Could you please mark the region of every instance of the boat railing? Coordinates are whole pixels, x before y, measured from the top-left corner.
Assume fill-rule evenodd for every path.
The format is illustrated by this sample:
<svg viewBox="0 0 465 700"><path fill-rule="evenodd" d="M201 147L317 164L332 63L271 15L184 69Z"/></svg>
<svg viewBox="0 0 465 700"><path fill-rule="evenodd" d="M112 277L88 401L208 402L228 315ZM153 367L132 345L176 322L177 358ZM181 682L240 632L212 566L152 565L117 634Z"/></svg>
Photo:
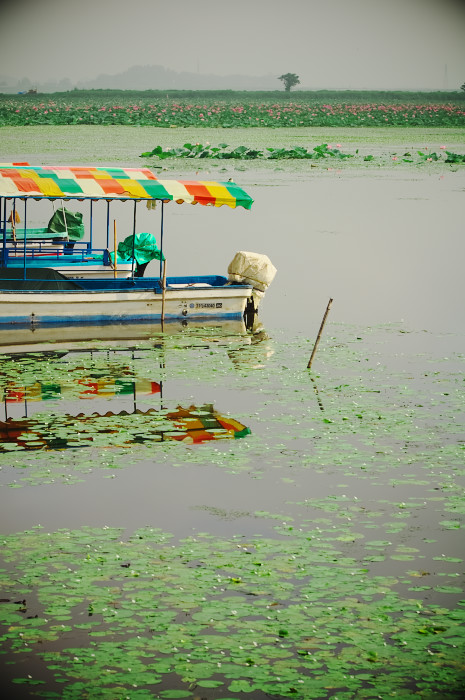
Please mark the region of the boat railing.
<svg viewBox="0 0 465 700"><path fill-rule="evenodd" d="M1 240L4 238L7 243L15 245L24 241L25 240L30 243L34 242L38 244L43 244L47 245L51 243L65 243L69 240L67 232L51 232L45 227L25 228L19 227L14 229L6 229L5 231L1 230Z"/></svg>
<svg viewBox="0 0 465 700"><path fill-rule="evenodd" d="M6 267L24 262L25 258L27 264L42 264L49 263L52 265L57 262L62 263L70 262L75 263L82 263L92 261L98 261L107 266L111 265L112 263L109 251L105 248L91 248L85 243L82 244L78 243L68 243L64 246L41 246L43 245L4 247L1 251L2 264Z"/></svg>

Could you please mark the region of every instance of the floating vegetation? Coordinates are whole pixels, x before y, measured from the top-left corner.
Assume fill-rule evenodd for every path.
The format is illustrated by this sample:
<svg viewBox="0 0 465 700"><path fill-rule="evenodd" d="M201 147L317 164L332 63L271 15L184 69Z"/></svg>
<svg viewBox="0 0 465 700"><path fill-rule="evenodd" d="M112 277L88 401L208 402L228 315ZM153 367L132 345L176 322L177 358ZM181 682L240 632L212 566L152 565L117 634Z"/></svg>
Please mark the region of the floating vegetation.
<svg viewBox="0 0 465 700"><path fill-rule="evenodd" d="M169 534L152 528L141 528L128 537L119 529L109 528L46 533L39 528L3 539L3 556L12 574L6 579L1 609L4 626L3 645L20 661L23 656L37 655L36 673L15 678L17 684L39 684L45 680L65 698L81 698L90 685L94 697L193 697L204 688L216 688L219 697L259 692L288 698L331 698L336 687L343 697L387 696L396 692L407 698L430 693L446 698L456 698L464 672L463 658L465 599L454 610L437 603L424 603L415 580L430 580L415 570L400 577L411 584L406 596L399 589L402 582L397 575L378 575L351 553L343 525L335 530L330 521L315 524L308 521L298 527L278 526L276 539L224 539L203 534L175 543ZM389 549L391 542L367 543L368 552ZM442 595L464 593L459 586L442 586ZM37 697L54 698L53 690L35 689ZM169 695L167 688L179 688L185 694ZM263 519L273 514L256 514Z"/></svg>
<svg viewBox="0 0 465 700"><path fill-rule="evenodd" d="M222 143L215 147L209 144L203 145L199 143L194 144L187 143L181 148L164 148L160 146L155 147L152 151L142 153L140 157L155 157L159 159L172 158L201 158L246 160L264 158L270 160L293 159L319 159L331 157L338 159L344 159L354 157L342 152L337 148L332 147L325 143L315 147L310 151L304 147L284 148L274 148L270 147L263 150L252 149L245 146L239 146L231 150L228 144Z"/></svg>
<svg viewBox="0 0 465 700"><path fill-rule="evenodd" d="M146 158L154 158L162 160L169 158L192 158L222 160L303 160L312 160L331 159L342 160L357 157L358 149L355 154L343 153L340 143L335 147L324 143L314 147L310 150L303 146L298 146L291 148L276 148L270 147L260 150L241 145L234 148L225 143L214 146L208 144L195 143L197 144L186 143L181 147L163 147L158 145L151 151L143 152L139 157ZM465 155L456 154L445 150L444 157L434 152L428 153L417 151L419 157L416 162L420 163L435 162L441 161L447 163L460 163L465 162ZM405 153L401 161L406 162L415 162L409 153ZM376 160L374 155L367 155L362 158L364 162ZM398 160L397 156L392 159Z"/></svg>
<svg viewBox="0 0 465 700"><path fill-rule="evenodd" d="M134 478L140 462L155 474L151 482L150 510L140 510L144 522L130 527L123 508L108 509L104 490L99 509L109 514L111 527L33 527L1 537L0 644L10 685L49 700L84 698L92 687L92 698L240 698L246 693L260 700L266 697L328 700L391 696L458 699L465 681L463 354L435 357L425 352L402 356L400 369L392 358L392 340L402 345L406 338L400 325L363 329L333 324L321 343L316 369L309 375L309 340L275 333L252 343L248 337L220 338L213 330L157 340L134 350L53 353L3 357L0 385L9 419L30 421L23 437L36 442L32 422L46 420L49 436L71 431L71 417L82 438L98 413L136 400L145 406L141 415L112 410L108 422L130 419L112 448L101 444L82 450L29 449L0 454L0 473L4 486L27 486L39 498L58 488L60 507L72 502L76 481L95 489L97 477ZM201 445L167 442L154 452L149 431L155 402L163 402L163 411L176 410L180 390L189 396L218 393L216 402L234 406L233 415L252 431L246 440L209 441ZM166 497L154 492L175 468L183 506L170 502L177 531L155 525L157 505ZM136 482L134 502L123 488L127 507L138 514L146 482ZM183 478L188 470L196 490L187 494ZM22 489L7 492L19 504ZM131 434L131 450L119 446ZM28 416L18 416L26 397Z"/></svg>

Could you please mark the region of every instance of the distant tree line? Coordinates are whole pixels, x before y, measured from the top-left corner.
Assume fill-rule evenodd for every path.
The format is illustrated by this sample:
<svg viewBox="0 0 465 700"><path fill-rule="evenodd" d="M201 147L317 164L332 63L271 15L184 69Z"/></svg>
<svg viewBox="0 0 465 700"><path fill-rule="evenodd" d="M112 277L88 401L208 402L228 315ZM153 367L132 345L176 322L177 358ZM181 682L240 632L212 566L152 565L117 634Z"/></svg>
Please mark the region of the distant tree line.
<svg viewBox="0 0 465 700"><path fill-rule="evenodd" d="M243 100L267 100L284 101L289 99L289 93L284 90L264 91L206 90L136 90L114 89L75 89L45 94L47 98L59 97L65 100L68 96L74 100L90 101L99 98L115 99L122 98L135 100L158 99L168 98L173 99L196 99L207 98L226 101ZM456 102L465 100L465 90L452 92L436 91L423 92L419 91L329 90L300 90L293 93L294 100L305 103L327 101L339 103L363 103L367 102L380 103L386 102L411 103L443 103ZM21 94L21 99L26 101L37 102L43 101L45 93ZM3 93L2 99L12 98L11 94Z"/></svg>

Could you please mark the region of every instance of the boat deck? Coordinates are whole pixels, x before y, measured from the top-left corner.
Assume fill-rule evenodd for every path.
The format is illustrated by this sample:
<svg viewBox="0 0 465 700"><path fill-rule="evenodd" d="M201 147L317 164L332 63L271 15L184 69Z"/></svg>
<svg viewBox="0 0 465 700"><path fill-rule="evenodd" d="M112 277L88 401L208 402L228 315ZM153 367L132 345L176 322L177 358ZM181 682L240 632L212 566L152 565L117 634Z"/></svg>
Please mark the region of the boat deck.
<svg viewBox="0 0 465 700"><path fill-rule="evenodd" d="M129 291L133 289L142 290L149 290L160 294L162 290L162 285L159 278L147 277L143 278L110 278L73 280L82 289L86 291ZM167 277L166 282L167 288L176 289L180 289L206 287L220 287L229 286L227 278L219 275L211 275L207 276L189 276Z"/></svg>

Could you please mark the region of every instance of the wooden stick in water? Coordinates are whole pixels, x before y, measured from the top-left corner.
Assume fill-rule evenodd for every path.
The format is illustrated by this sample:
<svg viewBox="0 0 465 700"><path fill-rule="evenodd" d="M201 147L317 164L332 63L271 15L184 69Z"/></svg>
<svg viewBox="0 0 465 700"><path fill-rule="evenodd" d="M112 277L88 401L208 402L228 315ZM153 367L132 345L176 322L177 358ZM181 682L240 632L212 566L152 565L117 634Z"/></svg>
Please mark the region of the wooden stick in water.
<svg viewBox="0 0 465 700"><path fill-rule="evenodd" d="M117 235L116 220L114 220L114 278L118 277L117 276Z"/></svg>
<svg viewBox="0 0 465 700"><path fill-rule="evenodd" d="M314 357L320 340L325 323L333 300L334 299L330 298L324 315L319 330L318 335L315 342L312 353L307 366L307 369L310 369Z"/></svg>

